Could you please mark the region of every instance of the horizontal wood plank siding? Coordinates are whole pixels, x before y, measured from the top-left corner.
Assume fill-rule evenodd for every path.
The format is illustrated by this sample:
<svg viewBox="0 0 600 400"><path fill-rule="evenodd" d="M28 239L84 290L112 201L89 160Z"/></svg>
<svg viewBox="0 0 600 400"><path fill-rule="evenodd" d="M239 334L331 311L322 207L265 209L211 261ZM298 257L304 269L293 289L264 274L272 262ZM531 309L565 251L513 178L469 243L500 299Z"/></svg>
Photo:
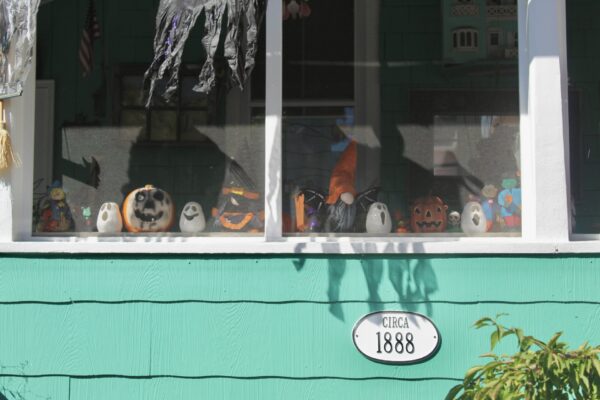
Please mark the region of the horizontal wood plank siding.
<svg viewBox="0 0 600 400"><path fill-rule="evenodd" d="M475 319L508 312L505 322L545 339L557 331L565 331L565 338L573 347L587 341L600 343L600 257L442 257L396 258L362 257L261 258L243 257L53 257L0 257L0 380L23 378L41 395L54 399L150 399L203 397L214 398L359 399L373 393L383 398L439 399L489 347L488 333L471 329ZM440 329L443 342L439 355L426 363L400 367L371 363L354 349L350 335L354 323L367 312L386 309L412 310L429 315ZM499 350L513 352L509 343Z"/></svg>

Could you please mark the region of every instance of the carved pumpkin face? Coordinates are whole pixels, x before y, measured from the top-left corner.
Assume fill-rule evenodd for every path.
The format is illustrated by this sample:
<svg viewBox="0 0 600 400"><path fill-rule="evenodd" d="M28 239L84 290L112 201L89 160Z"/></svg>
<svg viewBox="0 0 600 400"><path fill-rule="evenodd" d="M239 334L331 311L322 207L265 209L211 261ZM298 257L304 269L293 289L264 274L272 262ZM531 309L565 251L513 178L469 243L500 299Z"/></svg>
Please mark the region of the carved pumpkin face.
<svg viewBox="0 0 600 400"><path fill-rule="evenodd" d="M172 199L168 193L151 185L148 185L143 188L136 189L127 196L123 204L123 218L126 229L130 232L165 232L170 230L174 220L175 208Z"/></svg>
<svg viewBox="0 0 600 400"><path fill-rule="evenodd" d="M423 233L444 232L447 225L447 212L448 206L438 197L432 196L418 198L413 204L411 215L411 228L414 233Z"/></svg>

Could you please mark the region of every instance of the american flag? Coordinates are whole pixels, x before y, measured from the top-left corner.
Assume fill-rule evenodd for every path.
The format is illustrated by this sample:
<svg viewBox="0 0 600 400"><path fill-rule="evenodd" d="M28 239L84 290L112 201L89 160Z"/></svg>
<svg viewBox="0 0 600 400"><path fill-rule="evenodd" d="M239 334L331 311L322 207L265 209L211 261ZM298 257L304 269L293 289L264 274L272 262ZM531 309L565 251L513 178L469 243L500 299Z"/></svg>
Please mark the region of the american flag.
<svg viewBox="0 0 600 400"><path fill-rule="evenodd" d="M83 72L83 76L85 77L89 75L93 69L94 63L94 41L101 37L100 26L98 22L94 0L90 0L89 8L85 25L82 34L79 51L79 59Z"/></svg>

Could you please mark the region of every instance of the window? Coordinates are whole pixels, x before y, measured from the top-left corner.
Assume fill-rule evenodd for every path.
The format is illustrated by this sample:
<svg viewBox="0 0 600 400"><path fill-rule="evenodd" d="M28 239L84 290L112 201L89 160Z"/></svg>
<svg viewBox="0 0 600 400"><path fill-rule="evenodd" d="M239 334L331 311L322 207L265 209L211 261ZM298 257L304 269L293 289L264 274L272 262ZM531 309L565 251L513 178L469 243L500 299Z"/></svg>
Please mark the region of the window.
<svg viewBox="0 0 600 400"><path fill-rule="evenodd" d="M472 51L477 50L479 46L478 41L478 31L474 29L470 28L461 28L463 29L458 29L453 32L453 41L454 49L458 51Z"/></svg>
<svg viewBox="0 0 600 400"><path fill-rule="evenodd" d="M8 188L0 187L0 201L10 205L11 214L1 213L2 251L66 251L78 251L166 251L369 252L428 251L455 252L556 251L578 247L566 244L567 202L562 196L564 172L563 122L566 116L559 83L565 76L559 66L541 61L565 57L560 38L548 34L548 26L554 26L565 16L560 7L537 7L537 2L518 2L522 26L527 15L528 43L519 60L486 60L488 41L479 39L479 32L489 32L489 27L473 22L468 29L444 23L442 28L427 23L427 16L439 13L435 5L383 3L371 8L371 2L356 0L354 6L342 11L354 15L350 24L329 15L334 38L336 29L353 36L333 45L318 44L307 52L301 27L319 23L319 5L310 1L311 13L307 17L281 21L282 3L270 1L264 48L257 61L265 65L262 78L258 67L253 79L264 80L265 92L253 82L245 92L228 92L217 105L217 124L194 124L207 140L198 143L138 141L145 124L115 127L114 94L119 84L109 76L112 66L145 63L143 42L152 41L152 24L136 26L135 38L127 37L127 29L103 29L103 40L124 45L109 58L96 49L95 76L66 90L62 85L80 73L76 64L64 63L69 57L52 56L43 41L56 34L48 23L38 38L38 77L55 83L54 161L52 179L63 174L75 187L67 193L71 208L82 210L77 232L42 232L32 237L32 197L34 154L25 150L33 141L33 123L25 118L36 96L30 81L23 97L7 102L16 150L20 151L25 169L13 169ZM98 235L85 218L87 202L104 202L109 197L118 203L130 189L143 188L146 183L158 183L178 205L177 215L188 198L198 196L207 218L222 193L228 158L234 158L247 176L253 177L256 192L231 185L227 193L253 200L255 192L264 197L264 207L255 208L257 216L264 210L264 228L260 239L238 238L241 247L234 250L228 241L178 233L176 221L174 231L157 234L126 233ZM463 208L487 186L482 169L471 167L467 160L486 159L508 170L514 158L517 169L508 180L522 181L523 229L486 232L482 236L518 236L522 238L463 239L464 232L411 233L410 216L440 213L438 204L417 203L424 186L453 210ZM355 199L367 189L376 188L377 202L386 203L394 231L389 234L367 232L366 224L337 231L331 223L319 232L298 231L298 211L304 212L304 224L311 221L305 204L297 199L297 189L316 189L329 197L332 173L348 149L356 148ZM323 136L330 142L321 149L331 156L319 158L312 148L292 162L295 149L285 144L295 134L294 126L305 132L313 129L313 137L296 143L310 147ZM462 46L478 46L476 57L447 61L447 48ZM217 176L214 185L194 185L197 180L187 181L179 168L203 172L202 180ZM398 21L411 15L421 15L418 31L399 31ZM309 181L293 175L293 170L316 166L320 178ZM118 141L129 143L130 153L124 158L110 152ZM118 12L138 15L140 5L121 1ZM505 146L490 155L481 156L492 137ZM85 149L93 143L112 159L107 163ZM313 68L328 77L320 87L310 83ZM136 176L140 179L130 183L128 155L136 158ZM298 29L300 42L286 41L285 30ZM113 196L96 196L98 187L111 184ZM297 73L289 75L290 67L279 63L290 54ZM109 7L99 12L104 25L115 12ZM332 50L338 47L352 52L350 62L339 52ZM160 202L164 195L145 191L144 195ZM543 206L551 207L552 218L543 218ZM542 137L553 146L534 146ZM48 72L62 72L64 79L54 79ZM450 11L443 15L445 22L455 18ZM183 64L199 63L197 55ZM251 159L244 163L238 156L243 153ZM123 173L131 186L124 190ZM54 12L39 16L51 20ZM187 151L195 155L188 158L180 155ZM233 227L247 217L229 223ZM554 177L552 186L544 176ZM512 101L497 101L507 95ZM214 167L203 169L200 163Z"/></svg>

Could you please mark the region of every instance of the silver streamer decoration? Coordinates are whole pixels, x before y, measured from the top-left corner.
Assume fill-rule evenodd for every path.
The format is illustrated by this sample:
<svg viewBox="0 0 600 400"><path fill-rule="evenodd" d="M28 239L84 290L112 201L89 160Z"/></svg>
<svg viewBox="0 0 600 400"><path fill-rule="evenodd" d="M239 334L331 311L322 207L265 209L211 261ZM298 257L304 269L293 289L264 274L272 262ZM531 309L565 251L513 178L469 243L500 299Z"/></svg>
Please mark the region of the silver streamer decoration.
<svg viewBox="0 0 600 400"><path fill-rule="evenodd" d="M179 74L184 47L191 31L200 15L204 12L205 19L202 43L206 54L206 59L199 76L199 81L193 90L202 93L208 93L216 86L216 73L214 65L214 58L222 36L222 27L226 18L227 24L224 34L224 55L230 70L230 83L243 89L244 83L250 75L255 64L255 58L258 48L258 32L265 10L266 0L160 0L156 23L156 33L154 43L154 59L145 76L145 81L149 83L147 99L147 106L150 106L156 87L156 81L166 81L164 96L168 101L178 88Z"/></svg>
<svg viewBox="0 0 600 400"><path fill-rule="evenodd" d="M36 34L36 26L37 16L40 0L0 0L0 99L18 96L22 93L24 84L31 65Z"/></svg>

